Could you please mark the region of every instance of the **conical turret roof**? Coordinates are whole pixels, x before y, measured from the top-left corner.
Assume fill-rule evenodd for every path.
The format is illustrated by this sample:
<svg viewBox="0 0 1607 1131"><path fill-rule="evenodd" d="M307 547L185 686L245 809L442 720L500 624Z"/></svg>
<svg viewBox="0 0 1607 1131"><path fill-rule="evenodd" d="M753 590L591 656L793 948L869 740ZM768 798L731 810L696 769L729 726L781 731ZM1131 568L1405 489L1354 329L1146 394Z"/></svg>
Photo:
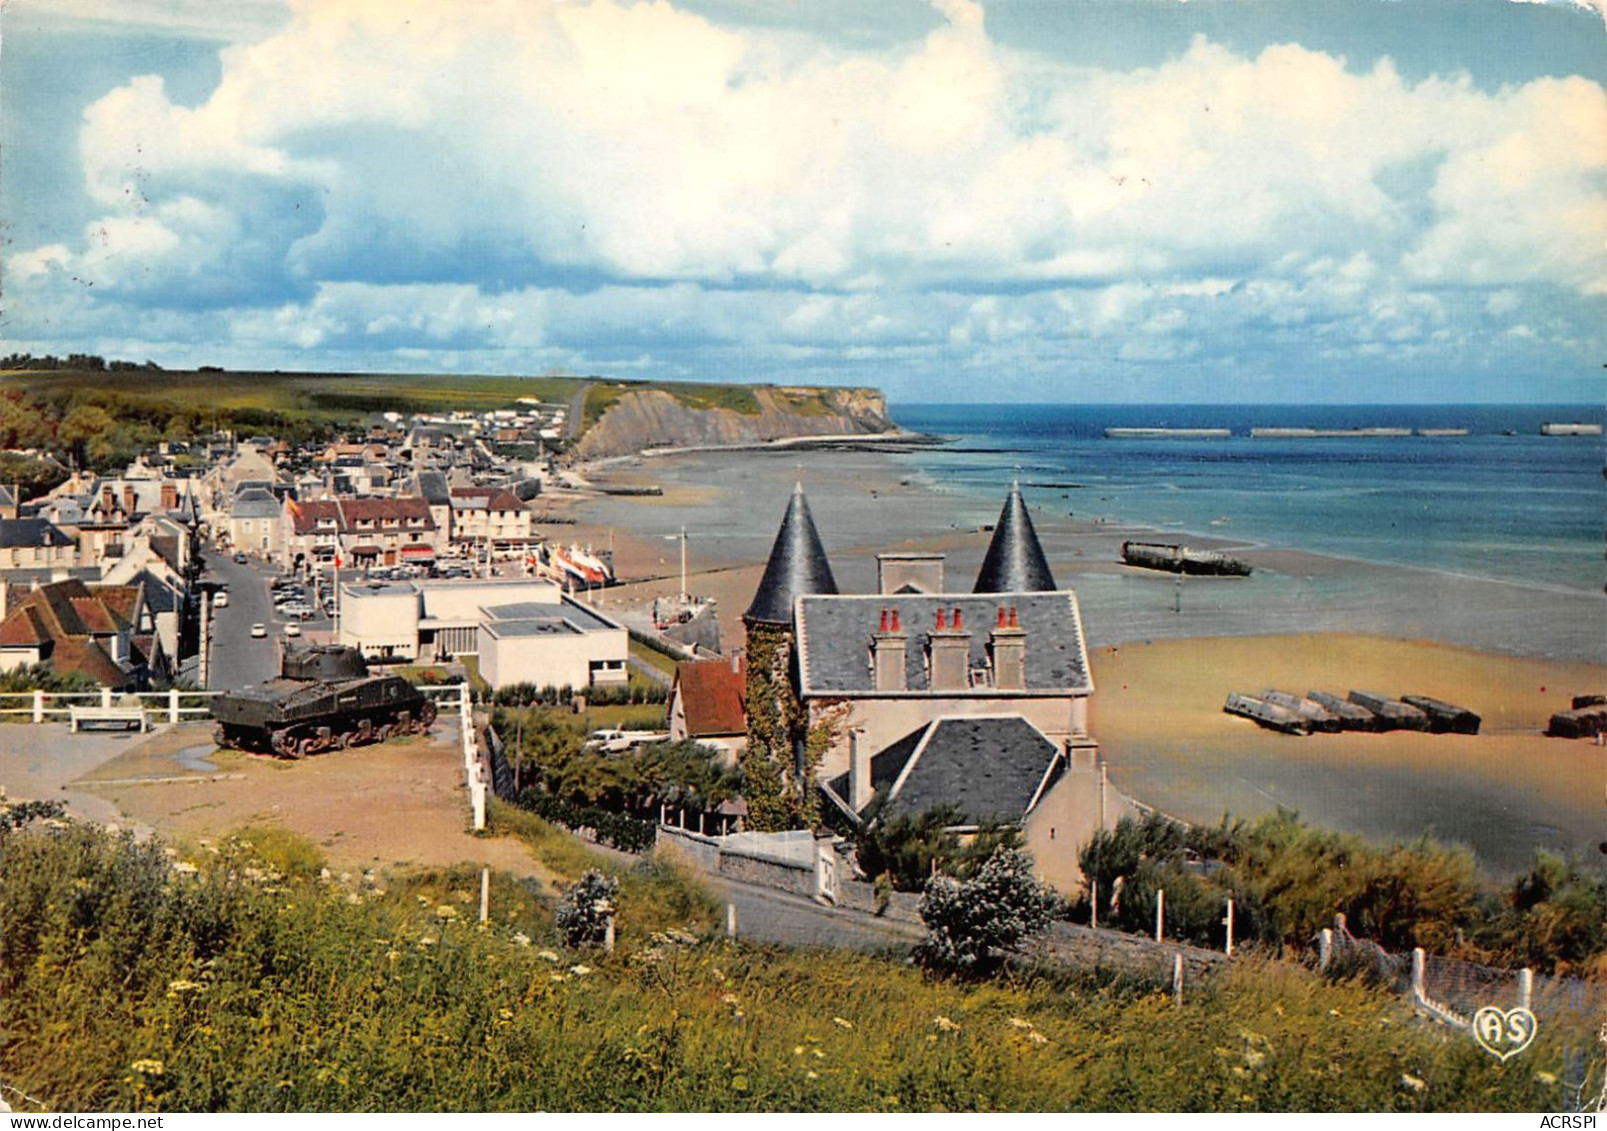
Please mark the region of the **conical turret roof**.
<svg viewBox="0 0 1607 1131"><path fill-rule="evenodd" d="M973 591L979 593L1055 591L1057 587L1016 482L1013 486L1002 510Z"/></svg>
<svg viewBox="0 0 1607 1131"><path fill-rule="evenodd" d="M801 595L836 595L838 591L830 566L812 519L801 483L795 489L772 548L765 571L753 600L744 616L744 620L773 624L788 624L792 623L794 600Z"/></svg>

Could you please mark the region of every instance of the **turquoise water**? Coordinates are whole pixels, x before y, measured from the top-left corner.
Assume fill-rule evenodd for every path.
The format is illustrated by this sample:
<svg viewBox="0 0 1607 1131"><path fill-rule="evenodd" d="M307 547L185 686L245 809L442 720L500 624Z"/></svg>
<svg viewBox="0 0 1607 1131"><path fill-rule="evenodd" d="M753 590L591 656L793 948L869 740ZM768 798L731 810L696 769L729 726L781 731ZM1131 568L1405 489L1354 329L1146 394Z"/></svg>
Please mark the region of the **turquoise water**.
<svg viewBox="0 0 1607 1131"><path fill-rule="evenodd" d="M1065 508L1074 517L1135 522L1160 529L1594 593L1607 585L1604 547L1603 437L1543 437L1542 422L1607 422L1603 406L1235 406L923 405L892 405L892 416L905 428L957 438L952 444L899 458L953 488L996 503L1012 477L1019 477L1030 504ZM1251 427L1468 429L1466 436L1270 439L1249 437ZM1108 427L1230 428L1228 439L1106 439Z"/></svg>

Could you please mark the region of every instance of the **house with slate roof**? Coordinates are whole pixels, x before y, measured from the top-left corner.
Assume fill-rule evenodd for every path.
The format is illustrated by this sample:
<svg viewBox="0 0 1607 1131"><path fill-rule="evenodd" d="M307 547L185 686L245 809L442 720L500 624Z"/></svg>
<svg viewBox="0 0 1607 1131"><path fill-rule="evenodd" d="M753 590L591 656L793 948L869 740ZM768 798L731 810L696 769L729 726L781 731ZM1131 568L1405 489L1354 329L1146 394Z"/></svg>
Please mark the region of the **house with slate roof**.
<svg viewBox="0 0 1607 1131"><path fill-rule="evenodd" d="M1094 689L1076 593L1057 586L1018 486L1010 490L971 593L944 592L942 558L932 554L889 554L878 557L878 593L840 594L801 487L793 495L745 622L766 639L784 641L790 686L806 718L798 733L796 775L805 772L803 734L828 735L815 775L826 801L856 823L953 804L962 812L962 832L993 821L1020 825L1045 879L1068 886L1077 879L1076 849L1098 825L1101 805L1111 823L1124 811L1124 800L1104 786L1096 743L1088 731L1088 705Z"/></svg>

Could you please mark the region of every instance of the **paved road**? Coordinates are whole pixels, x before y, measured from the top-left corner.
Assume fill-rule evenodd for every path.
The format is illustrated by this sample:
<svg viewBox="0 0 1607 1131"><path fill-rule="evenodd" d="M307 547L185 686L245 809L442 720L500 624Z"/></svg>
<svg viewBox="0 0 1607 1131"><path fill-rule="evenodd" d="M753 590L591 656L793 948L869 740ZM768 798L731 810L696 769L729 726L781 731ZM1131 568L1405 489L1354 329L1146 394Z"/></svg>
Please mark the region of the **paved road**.
<svg viewBox="0 0 1607 1131"><path fill-rule="evenodd" d="M209 686L213 689L231 690L263 682L277 674L278 653L275 640L283 640L283 620L274 614L268 590L270 570L251 564L236 564L229 555L213 552L209 557L209 568L204 578L228 585L229 605L221 609L214 608ZM270 631L267 639L255 639L250 636L251 625L262 622Z"/></svg>
<svg viewBox="0 0 1607 1131"><path fill-rule="evenodd" d="M812 900L789 893L703 874L699 877L707 882L723 901L737 905L737 936L746 941L794 946L850 949L873 952L891 949L903 951L922 938L922 931L912 925L845 910L828 910Z"/></svg>

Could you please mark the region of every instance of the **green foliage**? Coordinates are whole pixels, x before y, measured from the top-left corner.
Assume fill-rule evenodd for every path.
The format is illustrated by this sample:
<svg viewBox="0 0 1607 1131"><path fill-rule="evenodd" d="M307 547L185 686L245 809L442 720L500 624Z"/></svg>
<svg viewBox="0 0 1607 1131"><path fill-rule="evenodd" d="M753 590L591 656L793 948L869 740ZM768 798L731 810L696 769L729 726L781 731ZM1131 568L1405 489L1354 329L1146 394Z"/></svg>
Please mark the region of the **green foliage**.
<svg viewBox="0 0 1607 1131"><path fill-rule="evenodd" d="M599 843L612 846L626 852L639 853L650 850L656 842L656 825L652 822L594 806L575 805L554 795L527 789L521 792L514 803L546 820L573 830L588 828L593 830Z"/></svg>
<svg viewBox="0 0 1607 1131"><path fill-rule="evenodd" d="M829 744L829 731L821 727L809 728L807 711L797 696L791 677L793 638L790 628L752 623L746 637L747 658L745 702L748 724L746 746L741 756L748 827L761 832L814 827L819 824L819 804L814 774L822 750ZM800 750L803 754L802 774L798 763Z"/></svg>
<svg viewBox="0 0 1607 1131"><path fill-rule="evenodd" d="M9 802L4 787L0 787L0 838L35 821L48 820L61 821L66 813L64 802L52 800L26 800L18 802Z"/></svg>
<svg viewBox="0 0 1607 1131"><path fill-rule="evenodd" d="M568 947L594 946L603 943L608 920L615 912L615 900L619 891L618 879L594 870L586 872L565 893L556 910L555 923Z"/></svg>
<svg viewBox="0 0 1607 1131"><path fill-rule="evenodd" d="M1473 1046L1413 1021L1398 1001L1355 984L1330 985L1292 968L1250 961L1189 992L1180 1009L1163 993L1087 975L1027 973L984 986L931 978L885 957L697 943L684 919L624 935L616 955L565 955L550 924L477 930L470 915L443 913L433 887L379 897L329 881L278 877L241 846L224 843L189 862L170 858L158 843L78 827L27 830L0 840L0 1067L9 1086L60 1111L602 1110L861 1111L912 1110L1529 1111L1562 1109L1561 1060L1564 1043L1592 1047L1595 1033L1545 1028L1521 1061L1503 1066ZM633 901L676 881L657 864L620 876L621 926L642 915Z"/></svg>
<svg viewBox="0 0 1607 1131"><path fill-rule="evenodd" d="M1155 890L1166 890L1166 934L1204 945L1221 946L1223 900L1235 899L1236 936L1277 949L1305 947L1336 913L1345 913L1351 931L1398 953L1417 947L1491 963L1548 970L1597 966L1607 947L1607 878L1543 853L1532 871L1502 895L1480 886L1471 854L1427 840L1380 849L1355 836L1308 827L1293 813L1282 810L1253 822L1224 820L1218 827L1188 830L1154 814L1141 821L1125 819L1092 839L1079 856L1085 878L1098 883L1100 922L1144 934L1154 929Z"/></svg>
<svg viewBox="0 0 1607 1131"><path fill-rule="evenodd" d="M1016 849L996 849L968 881L940 874L930 877L920 904L920 913L929 933L914 951L917 961L928 968L965 977L991 975L1020 945L1046 929L1058 902L1054 894L1034 877L1030 857Z"/></svg>
<svg viewBox="0 0 1607 1131"><path fill-rule="evenodd" d="M316 876L324 869L326 861L322 853L310 840L292 831L276 826L250 826L236 832L235 839L268 866L287 875L304 879Z"/></svg>
<svg viewBox="0 0 1607 1131"><path fill-rule="evenodd" d="M966 838L946 831L951 827L967 824L962 813L953 805L943 805L917 815L903 815L882 821L872 812L872 819L858 831L856 845L858 865L868 875L885 879L894 889L909 892L921 891L936 871L961 879L970 878L997 848L1020 849L1020 832L1013 826L990 824Z"/></svg>
<svg viewBox="0 0 1607 1131"><path fill-rule="evenodd" d="M0 672L0 693L17 693L38 690L50 693L78 693L98 690L99 686L93 679L78 672L58 673L46 662L39 664L25 664Z"/></svg>

